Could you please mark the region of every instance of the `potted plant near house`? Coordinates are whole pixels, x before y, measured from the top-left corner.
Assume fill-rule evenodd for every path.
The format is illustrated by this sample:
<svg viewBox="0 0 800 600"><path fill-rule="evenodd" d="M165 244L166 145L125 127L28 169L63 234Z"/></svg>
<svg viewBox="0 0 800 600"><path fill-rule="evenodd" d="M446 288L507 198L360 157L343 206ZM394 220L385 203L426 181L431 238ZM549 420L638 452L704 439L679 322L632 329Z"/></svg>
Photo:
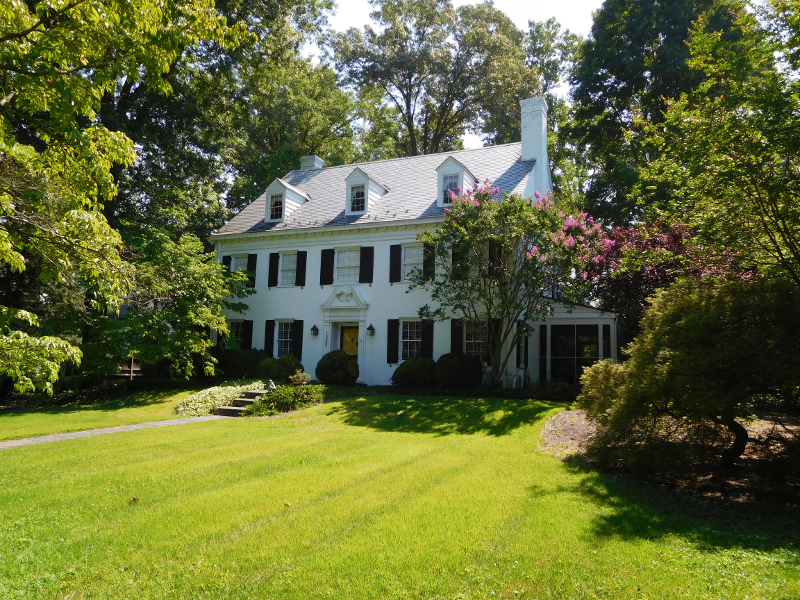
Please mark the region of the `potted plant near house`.
<svg viewBox="0 0 800 600"><path fill-rule="evenodd" d="M298 369L294 375L290 376L290 379L294 386L306 385L310 382L311 378L310 374L306 373L302 369Z"/></svg>

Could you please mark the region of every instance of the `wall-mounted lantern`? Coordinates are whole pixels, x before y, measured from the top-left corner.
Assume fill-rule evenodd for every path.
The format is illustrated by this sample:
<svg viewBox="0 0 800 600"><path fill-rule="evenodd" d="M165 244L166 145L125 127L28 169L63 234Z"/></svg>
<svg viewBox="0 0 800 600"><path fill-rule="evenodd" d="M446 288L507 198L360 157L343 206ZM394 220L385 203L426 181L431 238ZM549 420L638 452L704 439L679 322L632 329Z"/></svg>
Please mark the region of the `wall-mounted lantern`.
<svg viewBox="0 0 800 600"><path fill-rule="evenodd" d="M313 325L310 331L313 337L314 336L318 336L319 332L319 330L317 326L315 325Z"/></svg>
<svg viewBox="0 0 800 600"><path fill-rule="evenodd" d="M367 332L369 336L374 336L375 332L375 330L372 324L370 324L367 328Z"/></svg>

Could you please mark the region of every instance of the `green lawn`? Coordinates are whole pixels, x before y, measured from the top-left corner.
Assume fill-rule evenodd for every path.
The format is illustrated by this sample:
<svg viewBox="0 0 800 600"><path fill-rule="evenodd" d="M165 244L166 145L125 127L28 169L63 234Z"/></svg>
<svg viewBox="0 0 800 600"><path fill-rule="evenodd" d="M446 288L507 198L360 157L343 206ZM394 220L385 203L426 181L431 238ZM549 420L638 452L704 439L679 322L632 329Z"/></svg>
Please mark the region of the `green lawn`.
<svg viewBox="0 0 800 600"><path fill-rule="evenodd" d="M737 506L725 502L675 496L655 488L641 487L556 461L538 451L541 423L557 409L547 403L380 396L326 404L278 418L227 420L124 433L0 451L0 596L31 598L402 598L800 598L799 509Z"/></svg>
<svg viewBox="0 0 800 600"><path fill-rule="evenodd" d="M87 405L77 405L0 411L0 441L100 428L120 426L176 418L180 418L172 413L178 400L192 393L192 391L158 390L132 393L118 398Z"/></svg>

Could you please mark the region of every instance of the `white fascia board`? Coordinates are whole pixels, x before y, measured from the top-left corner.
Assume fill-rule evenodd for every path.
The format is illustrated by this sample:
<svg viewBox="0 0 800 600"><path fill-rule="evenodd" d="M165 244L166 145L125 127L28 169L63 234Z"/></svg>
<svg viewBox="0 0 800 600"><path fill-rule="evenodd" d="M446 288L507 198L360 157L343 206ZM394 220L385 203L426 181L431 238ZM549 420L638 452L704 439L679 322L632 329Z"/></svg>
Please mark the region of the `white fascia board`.
<svg viewBox="0 0 800 600"><path fill-rule="evenodd" d="M420 228L445 221L443 216L425 218L357 224L350 224L330 226L284 229L277 231L269 231L223 234L210 234L213 242L227 242L239 239L245 239L265 237L280 237L296 235L308 235L319 234L330 235L336 233L358 232L384 228L417 226Z"/></svg>

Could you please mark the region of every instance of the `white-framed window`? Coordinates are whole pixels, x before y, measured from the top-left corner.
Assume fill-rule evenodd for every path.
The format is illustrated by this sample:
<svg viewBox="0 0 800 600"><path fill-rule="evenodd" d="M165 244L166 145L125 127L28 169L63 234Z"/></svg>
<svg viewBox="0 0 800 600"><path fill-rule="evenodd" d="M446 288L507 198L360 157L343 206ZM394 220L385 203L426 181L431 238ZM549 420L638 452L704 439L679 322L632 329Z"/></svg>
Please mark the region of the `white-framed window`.
<svg viewBox="0 0 800 600"><path fill-rule="evenodd" d="M279 286L294 286L296 282L297 252L281 252L280 255L281 264L280 271L280 277Z"/></svg>
<svg viewBox="0 0 800 600"><path fill-rule="evenodd" d="M280 220L283 218L284 210L284 203L283 194L274 194L270 196L270 220Z"/></svg>
<svg viewBox="0 0 800 600"><path fill-rule="evenodd" d="M361 184L359 185L352 185L350 188L350 212L355 213L364 212L366 207L366 198L365 185Z"/></svg>
<svg viewBox="0 0 800 600"><path fill-rule="evenodd" d="M247 270L248 262L248 255L233 255L231 263L231 272L245 271Z"/></svg>
<svg viewBox="0 0 800 600"><path fill-rule="evenodd" d="M241 347L244 337L244 321L229 321L230 336L230 340L235 341L238 347Z"/></svg>
<svg viewBox="0 0 800 600"><path fill-rule="evenodd" d="M449 192L452 191L457 197L460 178L458 174L442 175L442 204L452 204L452 199Z"/></svg>
<svg viewBox="0 0 800 600"><path fill-rule="evenodd" d="M404 281L410 281L415 268L421 271L423 267L423 244L403 244L402 248L403 254L403 270L402 275Z"/></svg>
<svg viewBox="0 0 800 600"><path fill-rule="evenodd" d="M292 352L293 331L294 325L294 321L279 321L277 324L277 357L279 358Z"/></svg>
<svg viewBox="0 0 800 600"><path fill-rule="evenodd" d="M360 261L360 248L345 248L336 250L336 284L353 283L359 283Z"/></svg>
<svg viewBox="0 0 800 600"><path fill-rule="evenodd" d="M401 323L401 359L404 360L421 357L422 343L422 320L403 320Z"/></svg>
<svg viewBox="0 0 800 600"><path fill-rule="evenodd" d="M484 321L479 322L467 321L465 328L465 354L469 356L478 356L484 359L488 359L488 334L487 323Z"/></svg>

